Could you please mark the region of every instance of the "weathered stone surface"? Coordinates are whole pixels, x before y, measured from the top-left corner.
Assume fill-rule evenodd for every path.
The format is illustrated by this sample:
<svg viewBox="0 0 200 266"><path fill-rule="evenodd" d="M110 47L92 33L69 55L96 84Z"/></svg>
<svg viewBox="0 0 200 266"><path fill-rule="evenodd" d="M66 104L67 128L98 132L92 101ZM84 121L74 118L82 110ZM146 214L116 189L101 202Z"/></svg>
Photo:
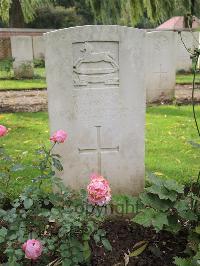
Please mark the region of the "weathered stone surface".
<svg viewBox="0 0 200 266"><path fill-rule="evenodd" d="M12 36L11 39L11 44L12 56L15 60L13 64L14 72L16 78L32 78L34 73L33 68L33 56L32 41L32 37L30 36Z"/></svg>
<svg viewBox="0 0 200 266"><path fill-rule="evenodd" d="M44 37L42 36L33 36L33 55L34 59L44 59L45 55L45 50Z"/></svg>
<svg viewBox="0 0 200 266"><path fill-rule="evenodd" d="M51 132L61 129L68 131L69 137L67 142L58 146L57 150L63 158L64 171L62 175L65 184L75 189L84 188L88 182L90 173L97 172L107 177L111 184L113 193L122 193L137 194L143 189L144 181L144 135L145 111L144 64L145 32L141 30L118 26L84 26L59 30L45 34L46 42L45 50L48 91L48 102Z"/></svg>
<svg viewBox="0 0 200 266"><path fill-rule="evenodd" d="M192 67L192 61L190 57L191 55L186 49L186 48L191 50L191 52L195 49L193 48L198 48L199 44L199 32L195 32L191 33L190 31L185 32L183 30L180 37L180 35L178 36L177 41L177 49L176 66L176 70L179 71L190 71ZM182 43L181 39L181 36L183 41ZM185 44L186 47L184 47L184 45ZM184 42L184 44L183 43Z"/></svg>
<svg viewBox="0 0 200 266"><path fill-rule="evenodd" d="M175 67L176 59L176 41L177 35L173 32L161 31L147 32L146 49L146 92L147 102L151 102L171 100L173 99L175 91L175 81L176 71Z"/></svg>

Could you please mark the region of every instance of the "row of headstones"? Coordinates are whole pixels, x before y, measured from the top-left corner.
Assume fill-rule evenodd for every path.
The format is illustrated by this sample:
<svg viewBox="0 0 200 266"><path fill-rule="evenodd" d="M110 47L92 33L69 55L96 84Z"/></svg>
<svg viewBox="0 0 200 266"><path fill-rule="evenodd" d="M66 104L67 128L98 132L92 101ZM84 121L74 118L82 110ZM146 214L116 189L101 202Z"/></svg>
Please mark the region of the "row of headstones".
<svg viewBox="0 0 200 266"><path fill-rule="evenodd" d="M12 58L14 58L13 66L14 72L14 74L16 78L32 78L34 74L33 61L35 59L44 59L45 55L44 40L43 36L12 36L11 39L11 50Z"/></svg>
<svg viewBox="0 0 200 266"><path fill-rule="evenodd" d="M45 53L48 95L48 105L51 133L59 129L67 130L69 137L68 142L57 146L57 152L62 155L64 170L61 175L65 183L76 190L86 186L90 173L96 172L107 177L110 181L113 193L122 193L137 194L143 189L145 172L144 162L145 140L145 122L146 88L148 101L156 96L168 97L173 95L174 91L176 64L176 49L177 35L173 32L150 32L146 34L146 31L122 26L84 26L54 31L45 34Z"/></svg>
<svg viewBox="0 0 200 266"><path fill-rule="evenodd" d="M150 102L166 100L170 100L174 98L175 88L175 78L177 70L182 70L189 71L192 66L192 62L190 58L190 55L186 50L177 32L167 31L150 31L146 33L146 50L144 50L146 62L146 69L141 70L146 79L147 102ZM15 77L27 77L31 78L33 75L33 58L44 58L44 38L41 36L34 37L32 42L32 37L26 36L16 36L11 38L12 55L15 59L14 64ZM192 49L197 46L197 41L199 37L199 33L193 33L193 35L189 32L183 32L182 35L184 41L187 47Z"/></svg>

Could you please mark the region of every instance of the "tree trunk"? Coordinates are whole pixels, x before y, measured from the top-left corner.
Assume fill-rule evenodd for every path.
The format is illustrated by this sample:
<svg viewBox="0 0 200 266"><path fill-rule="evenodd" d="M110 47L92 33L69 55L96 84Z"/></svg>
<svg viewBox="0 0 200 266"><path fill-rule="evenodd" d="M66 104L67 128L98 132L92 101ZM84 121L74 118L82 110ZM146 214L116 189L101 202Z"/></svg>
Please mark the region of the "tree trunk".
<svg viewBox="0 0 200 266"><path fill-rule="evenodd" d="M191 15L195 15L195 4L196 0L191 0Z"/></svg>
<svg viewBox="0 0 200 266"><path fill-rule="evenodd" d="M25 26L24 19L21 7L20 0L13 0L11 4L11 6L9 12L9 27L12 28L24 28Z"/></svg>

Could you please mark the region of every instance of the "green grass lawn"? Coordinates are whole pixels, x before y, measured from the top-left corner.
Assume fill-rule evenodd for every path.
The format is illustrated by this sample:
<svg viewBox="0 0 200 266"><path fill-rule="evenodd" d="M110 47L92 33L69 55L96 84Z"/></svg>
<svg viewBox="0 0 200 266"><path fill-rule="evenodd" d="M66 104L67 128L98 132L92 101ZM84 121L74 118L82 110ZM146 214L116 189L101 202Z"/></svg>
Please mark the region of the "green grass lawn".
<svg viewBox="0 0 200 266"><path fill-rule="evenodd" d="M176 77L176 83L179 84L192 84L193 80L193 74L177 74ZM200 83L200 74L198 74L200 73L196 74L196 83Z"/></svg>
<svg viewBox="0 0 200 266"><path fill-rule="evenodd" d="M25 79L23 80L0 80L0 90L21 90L28 89L26 90L35 89L44 89L46 88L46 84L45 80L39 79L35 79L33 80L29 79Z"/></svg>
<svg viewBox="0 0 200 266"><path fill-rule="evenodd" d="M147 108L146 125L146 156L145 161L146 167L146 171L153 172L160 176L171 178L175 179L182 183L187 182L196 178L200 165L200 150L192 146L187 142L190 140L199 141L194 125L192 117L192 110L191 106L182 106L178 107L174 106L156 106ZM10 129L9 134L5 137L0 139L0 146L3 146L7 148L9 153L13 153L16 154L24 152L24 163L30 165L32 160L36 159L35 151L41 143L49 144L48 116L47 113L15 113L11 114L0 114L0 123L6 126ZM25 172L22 172L19 176L12 179L12 186L14 189L13 193L16 194L20 192L26 184L30 184L34 175L33 170L29 169ZM197 113L200 118L200 106L197 106Z"/></svg>
<svg viewBox="0 0 200 266"><path fill-rule="evenodd" d="M34 71L34 78L32 79L26 79L16 80L15 81L13 72L12 71L9 75L4 71L0 71L0 90L8 90L6 89L13 90L22 90L26 89L30 90L31 89L43 89L47 87L47 86L45 78L45 68L35 68ZM176 77L176 83L179 84L192 84L193 75L191 74L177 74ZM196 82L200 84L200 74L198 73L197 75Z"/></svg>
<svg viewBox="0 0 200 266"><path fill-rule="evenodd" d="M9 76L10 79L8 79L8 76L6 72L0 71L0 90L20 90L29 89L27 90L34 89L43 89L47 87L45 77L45 69L43 68L35 68L34 71L34 78L32 79L18 79L20 80L13 79L14 76L12 71Z"/></svg>

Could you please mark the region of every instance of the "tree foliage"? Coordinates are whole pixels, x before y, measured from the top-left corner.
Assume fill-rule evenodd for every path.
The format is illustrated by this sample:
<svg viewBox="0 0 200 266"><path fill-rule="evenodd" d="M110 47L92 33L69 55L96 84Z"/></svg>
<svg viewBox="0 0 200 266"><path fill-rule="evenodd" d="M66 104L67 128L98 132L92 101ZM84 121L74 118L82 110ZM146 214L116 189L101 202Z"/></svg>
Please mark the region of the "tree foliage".
<svg viewBox="0 0 200 266"><path fill-rule="evenodd" d="M104 24L118 24L135 26L141 19L142 17L147 16L151 22L156 21L162 21L164 17L169 16L174 8L175 0L162 0L164 1L156 0L140 0L142 1L134 0L110 0L106 1L96 0L87 0L91 8L97 23Z"/></svg>
<svg viewBox="0 0 200 266"><path fill-rule="evenodd" d="M142 24L157 25L173 16L177 15L182 16L186 14L190 14L198 16L200 15L200 0L144 0L109 0L105 1L97 0L86 0L90 6L93 14L95 18L95 24L118 24L122 25L135 26L142 23Z"/></svg>
<svg viewBox="0 0 200 266"><path fill-rule="evenodd" d="M11 18L12 20L14 15L19 17L21 14L18 13L22 13L24 22L30 22L34 17L36 13L37 8L38 8L45 5L49 5L54 0L1 0L0 3L0 17L4 23L8 24ZM14 6L14 11L13 9Z"/></svg>
<svg viewBox="0 0 200 266"><path fill-rule="evenodd" d="M74 26L83 25L87 22L82 16L77 14L77 10L73 7L65 8L61 6L55 6L57 7L50 6L52 7L47 7L39 8L37 11L35 19L31 22L27 24L28 27L35 28L45 28L56 29L70 27Z"/></svg>
<svg viewBox="0 0 200 266"><path fill-rule="evenodd" d="M37 9L35 17L33 21L27 24L28 27L37 28L53 28L51 29L64 28L74 26L89 24L93 24L93 17L90 9L84 0L63 1L60 0L55 2L55 6L51 5L46 7L41 7Z"/></svg>

